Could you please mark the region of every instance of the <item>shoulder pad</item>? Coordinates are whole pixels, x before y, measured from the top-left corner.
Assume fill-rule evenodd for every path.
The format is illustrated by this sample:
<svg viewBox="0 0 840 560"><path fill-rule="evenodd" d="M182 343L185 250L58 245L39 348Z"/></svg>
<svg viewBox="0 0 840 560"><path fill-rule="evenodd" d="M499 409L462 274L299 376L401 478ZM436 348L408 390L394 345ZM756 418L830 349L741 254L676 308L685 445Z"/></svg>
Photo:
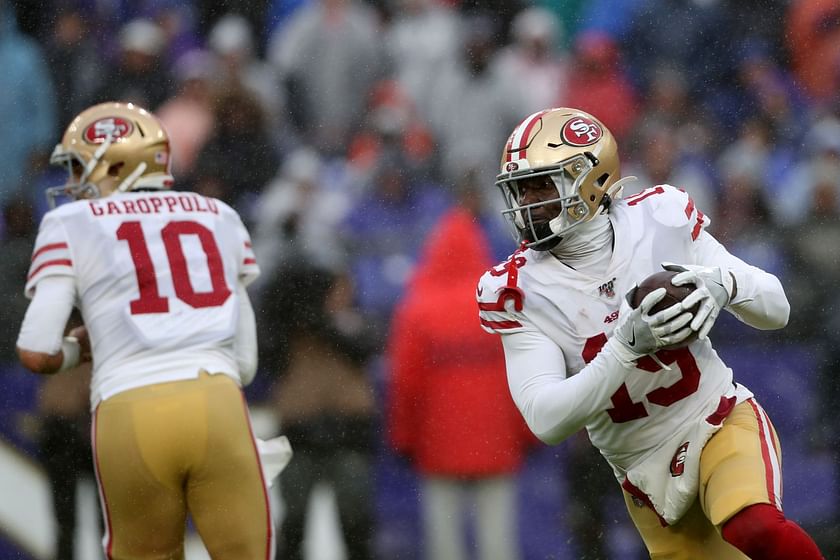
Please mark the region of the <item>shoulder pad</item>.
<svg viewBox="0 0 840 560"><path fill-rule="evenodd" d="M631 208L635 207L645 212L662 225L669 227L687 230L692 240L696 240L702 230L710 224L710 219L700 209L695 207L694 201L685 191L667 184L663 184L648 188L636 194L631 195L623 199L626 205Z"/></svg>

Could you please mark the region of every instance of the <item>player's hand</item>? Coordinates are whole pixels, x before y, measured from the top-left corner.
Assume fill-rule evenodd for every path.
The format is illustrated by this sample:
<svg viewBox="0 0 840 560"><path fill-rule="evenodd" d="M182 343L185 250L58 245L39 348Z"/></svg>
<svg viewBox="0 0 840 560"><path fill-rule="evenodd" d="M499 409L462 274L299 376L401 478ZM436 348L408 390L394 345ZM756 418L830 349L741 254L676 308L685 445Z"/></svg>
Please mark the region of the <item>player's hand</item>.
<svg viewBox="0 0 840 560"><path fill-rule="evenodd" d="M76 339L80 346L80 363L90 362L92 360L92 356L90 342L88 332L85 326L80 326L72 329L68 334L68 336Z"/></svg>
<svg viewBox="0 0 840 560"><path fill-rule="evenodd" d="M653 353L664 347L680 343L693 333L688 324L692 321L693 315L685 310L680 302L649 316L650 310L666 296L666 288L658 288L643 298L638 307L628 313L614 330L612 347L620 361L627 365L633 365L638 358Z"/></svg>
<svg viewBox="0 0 840 560"><path fill-rule="evenodd" d="M693 265L682 265L668 262L662 264L663 269L679 273L671 280L674 285L694 284L697 288L682 301L683 309L689 309L699 302L700 306L690 325L691 329L698 332L698 339L704 340L714 324L720 312L731 300L736 289L734 277L728 270L717 267L708 267Z"/></svg>

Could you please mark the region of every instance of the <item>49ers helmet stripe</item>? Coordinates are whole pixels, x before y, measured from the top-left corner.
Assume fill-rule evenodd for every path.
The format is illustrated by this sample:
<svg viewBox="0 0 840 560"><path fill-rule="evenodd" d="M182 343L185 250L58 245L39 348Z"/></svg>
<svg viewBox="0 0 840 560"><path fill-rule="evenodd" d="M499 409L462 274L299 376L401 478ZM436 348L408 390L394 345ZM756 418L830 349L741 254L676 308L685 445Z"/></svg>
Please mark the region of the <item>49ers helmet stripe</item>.
<svg viewBox="0 0 840 560"><path fill-rule="evenodd" d="M540 117L549 111L544 110L535 113L528 117L514 130L509 139L506 148L506 161L509 162L515 159L524 159L527 154L526 150L530 142L531 133L535 126L541 122Z"/></svg>

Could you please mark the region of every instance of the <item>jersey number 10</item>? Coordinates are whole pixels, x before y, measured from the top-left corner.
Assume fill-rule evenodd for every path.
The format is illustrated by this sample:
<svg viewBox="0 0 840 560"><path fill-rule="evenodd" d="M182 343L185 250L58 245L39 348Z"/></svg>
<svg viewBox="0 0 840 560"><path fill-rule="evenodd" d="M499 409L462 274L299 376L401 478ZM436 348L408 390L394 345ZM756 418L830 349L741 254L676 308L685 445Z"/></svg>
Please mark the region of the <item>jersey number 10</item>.
<svg viewBox="0 0 840 560"><path fill-rule="evenodd" d="M224 269L220 252L212 231L199 223L191 221L171 221L161 229L160 234L164 245L176 297L193 308L222 306L231 294L224 277ZM161 296L157 280L157 275L140 221L130 221L121 224L116 231L117 239L127 242L135 269L140 297L130 302L130 314L165 313L169 311L169 299ZM196 235L206 257L212 289L208 292L197 292L192 286L181 240L184 235Z"/></svg>

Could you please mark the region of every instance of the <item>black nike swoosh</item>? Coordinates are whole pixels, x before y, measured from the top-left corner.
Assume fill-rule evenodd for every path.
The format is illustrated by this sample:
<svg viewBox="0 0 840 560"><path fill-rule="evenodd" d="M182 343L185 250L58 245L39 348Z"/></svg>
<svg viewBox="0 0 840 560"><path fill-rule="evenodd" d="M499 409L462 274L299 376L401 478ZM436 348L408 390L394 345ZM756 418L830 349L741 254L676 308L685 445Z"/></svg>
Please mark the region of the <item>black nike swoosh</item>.
<svg viewBox="0 0 840 560"><path fill-rule="evenodd" d="M627 343L631 346L635 346L636 337L635 336L635 330L633 330L631 335L631 339Z"/></svg>

